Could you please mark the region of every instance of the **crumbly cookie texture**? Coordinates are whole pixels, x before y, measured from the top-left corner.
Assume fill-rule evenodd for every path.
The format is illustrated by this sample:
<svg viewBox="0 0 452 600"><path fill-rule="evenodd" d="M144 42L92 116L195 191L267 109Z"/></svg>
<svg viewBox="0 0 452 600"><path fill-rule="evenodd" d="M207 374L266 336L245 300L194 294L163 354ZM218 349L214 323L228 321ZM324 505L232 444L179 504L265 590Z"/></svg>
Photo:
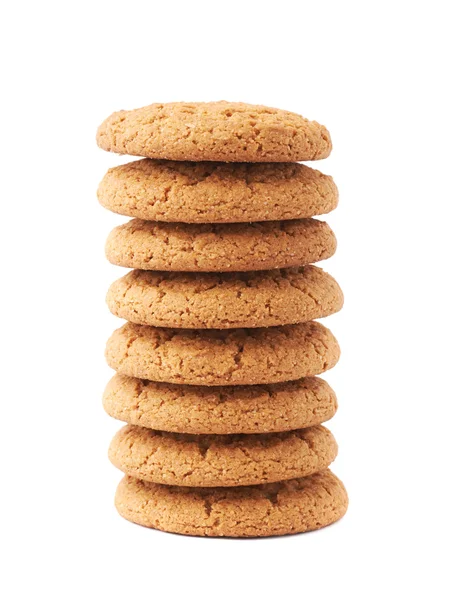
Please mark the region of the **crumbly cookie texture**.
<svg viewBox="0 0 452 600"><path fill-rule="evenodd" d="M157 159L169 159L180 161L269 162L293 162L322 159L330 155L332 147L329 131L317 122L309 120L293 112L258 105L221 101L221 102L152 104L138 109L115 112L102 123L97 132L97 144L104 150L120 153Z"/></svg>
<svg viewBox="0 0 452 600"><path fill-rule="evenodd" d="M163 432L127 424L113 438L109 451L109 458L114 465L126 474L146 481L165 484L207 487L248 485L261 484L307 476L327 468L337 456L337 444L331 432L321 425L289 432L246 435L197 435Z"/></svg>
<svg viewBox="0 0 452 600"><path fill-rule="evenodd" d="M146 220L191 223L224 223L274 221L305 218L328 213L337 207L338 199L338 190L332 178L302 164L290 163L251 164L195 163L152 160L140 160L110 169L105 175L98 188L98 200L106 208L117 213Z"/></svg>
<svg viewBox="0 0 452 600"><path fill-rule="evenodd" d="M322 423L333 417L337 409L337 397L325 380L315 377L308 377L296 381L265 385L212 387L180 385L148 381L120 375L115 375L106 387L103 398L103 404L107 413L118 420L156 430L195 434L233 434L244 433L251 434L287 431L304 428Z"/></svg>
<svg viewBox="0 0 452 600"><path fill-rule="evenodd" d="M107 294L107 303L112 313L131 322L159 327L206 329L218 329L266 327L304 322L328 316L340 310L343 304L343 294L337 282L327 273L314 265L295 268L241 273L175 273L135 270L113 283Z"/></svg>
<svg viewBox="0 0 452 600"><path fill-rule="evenodd" d="M333 367L339 359L340 352L338 343L332 333L320 323L308 322L299 324L268 328L221 330L185 330L154 327L127 323L113 333L107 343L106 356L108 364L120 374L155 381L193 385L236 385L273 383L292 380L319 374Z"/></svg>
<svg viewBox="0 0 452 600"><path fill-rule="evenodd" d="M335 253L337 242L333 232L327 223L314 219L254 223L202 224L161 223L136 219L132 220L113 229L106 242L106 256L111 263L123 267L148 270L195 272L220 272L266 270L279 268L296 267L320 261L330 257Z"/></svg>
<svg viewBox="0 0 452 600"><path fill-rule="evenodd" d="M198 536L231 537L258 537L299 533L322 528L340 519L346 512L348 505L348 496L342 483L330 470L326 470L303 478L255 486L245 486L233 488L196 488L172 486L150 483L126 476L119 484L115 500L117 510L125 518L140 525L175 533Z"/></svg>

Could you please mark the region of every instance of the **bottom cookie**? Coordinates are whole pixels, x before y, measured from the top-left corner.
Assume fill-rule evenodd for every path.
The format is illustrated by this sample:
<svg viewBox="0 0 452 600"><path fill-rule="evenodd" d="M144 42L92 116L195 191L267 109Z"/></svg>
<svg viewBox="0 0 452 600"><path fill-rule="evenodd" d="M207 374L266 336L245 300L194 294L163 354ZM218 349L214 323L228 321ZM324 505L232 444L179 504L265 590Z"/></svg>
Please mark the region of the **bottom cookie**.
<svg viewBox="0 0 452 600"><path fill-rule="evenodd" d="M348 504L347 494L342 482L328 469L307 477L281 482L254 486L231 488L191 488L149 483L127 476L119 483L115 500L116 507L121 516L137 524L169 532L197 536L226 537L259 537L299 533L322 528L338 520L345 514Z"/></svg>

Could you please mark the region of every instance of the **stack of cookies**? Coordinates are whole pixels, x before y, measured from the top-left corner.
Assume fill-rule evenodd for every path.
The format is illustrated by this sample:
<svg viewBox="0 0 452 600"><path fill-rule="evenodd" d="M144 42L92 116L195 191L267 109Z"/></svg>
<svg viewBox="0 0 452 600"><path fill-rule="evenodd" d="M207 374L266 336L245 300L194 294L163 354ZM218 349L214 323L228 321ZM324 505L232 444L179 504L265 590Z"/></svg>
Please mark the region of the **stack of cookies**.
<svg viewBox="0 0 452 600"><path fill-rule="evenodd" d="M278 535L318 529L339 519L347 509L347 494L342 484L328 468L338 452L332 433L321 424L334 416L338 404L332 388L317 376L335 365L339 357L339 346L331 331L315 320L339 311L344 300L336 280L314 264L333 255L337 243L327 223L311 218L335 209L338 197L332 178L297 162L326 158L332 149L329 134L323 126L290 112L237 102L154 104L141 109L114 113L99 128L96 141L102 149L146 158L108 170L97 193L103 207L134 219L114 229L107 240L107 258L114 264L133 269L111 286L106 300L112 313L128 322L112 334L106 348L107 363L117 372L106 388L103 405L111 416L127 423L113 439L108 456L125 475L116 493L116 507L122 516L140 525L188 535L247 537Z"/></svg>

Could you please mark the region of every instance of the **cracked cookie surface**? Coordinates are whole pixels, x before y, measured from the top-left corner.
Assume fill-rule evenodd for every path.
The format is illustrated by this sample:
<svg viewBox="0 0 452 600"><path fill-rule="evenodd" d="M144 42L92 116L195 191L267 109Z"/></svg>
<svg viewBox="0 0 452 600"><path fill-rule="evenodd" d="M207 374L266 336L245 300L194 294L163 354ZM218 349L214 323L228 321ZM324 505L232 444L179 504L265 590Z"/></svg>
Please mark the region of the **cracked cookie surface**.
<svg viewBox="0 0 452 600"><path fill-rule="evenodd" d="M212 387L180 385L147 381L116 374L107 385L103 398L103 404L107 413L118 420L152 429L182 433L203 434L264 433L286 431L304 428L322 423L333 417L337 409L337 396L325 380L315 377L308 377L296 381L265 385Z"/></svg>
<svg viewBox="0 0 452 600"><path fill-rule="evenodd" d="M314 219L255 223L201 224L162 223L133 219L128 222L113 229L106 242L106 256L111 263L123 267L150 270L193 272L221 272L263 270L290 267L296 267L320 261L331 257L334 253L337 245L335 235L327 223Z"/></svg>
<svg viewBox="0 0 452 600"><path fill-rule="evenodd" d="M343 294L338 284L328 273L317 267L309 265L296 268L239 273L173 273L138 270L132 271L112 284L107 295L107 303L111 312L117 316L134 323L162 327L205 329L221 329L265 327L299 323L325 317L339 311L343 304Z"/></svg>
<svg viewBox="0 0 452 600"><path fill-rule="evenodd" d="M328 328L315 321L301 324L267 328L222 330L188 330L161 328L127 323L113 333L107 343L106 356L108 364L120 374L155 381L193 385L238 385L272 383L294 380L319 374L333 367L339 359L340 352L338 342Z"/></svg>
<svg viewBox="0 0 452 600"><path fill-rule="evenodd" d="M343 484L330 470L326 470L303 478L269 484L231 488L196 488L172 486L150 483L126 476L120 483L116 493L115 504L119 514L130 521L148 527L185 535L223 537L257 537L300 533L325 527L340 519L346 512L348 505L348 497Z"/></svg>
<svg viewBox="0 0 452 600"><path fill-rule="evenodd" d="M320 124L289 111L244 103L220 101L193 103L180 102L161 104L156 103L134 110L122 110L114 113L101 124L97 132L97 143L102 149L123 154L181 161L266 162L292 162L322 159L330 155L332 145L328 130Z"/></svg>
<svg viewBox="0 0 452 600"><path fill-rule="evenodd" d="M303 477L325 469L337 457L337 444L329 429L319 425L310 428L281 433L225 435L197 435L163 432L127 424L113 438L109 451L110 461L125 474L155 483L205 487L250 485L268 483Z"/></svg>
<svg viewBox="0 0 452 600"><path fill-rule="evenodd" d="M99 185L97 195L102 206L114 212L124 215L152 221L191 223L231 223L287 220L305 218L328 213L337 207L338 199L338 190L331 177L304 165L295 163L263 164L188 163L145 159L112 168L106 174Z"/></svg>

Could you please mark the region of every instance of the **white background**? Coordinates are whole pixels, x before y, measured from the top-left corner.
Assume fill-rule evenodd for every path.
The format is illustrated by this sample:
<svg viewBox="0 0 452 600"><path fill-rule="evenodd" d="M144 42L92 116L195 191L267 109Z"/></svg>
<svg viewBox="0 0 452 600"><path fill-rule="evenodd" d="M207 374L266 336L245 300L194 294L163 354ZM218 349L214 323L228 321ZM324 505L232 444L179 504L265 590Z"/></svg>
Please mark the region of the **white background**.
<svg viewBox="0 0 452 600"><path fill-rule="evenodd" d="M284 598L450 598L451 496L450 492L451 358L451 162L450 23L448 2L286 2L48 2L10 2L2 17L1 169L2 351L1 407L2 509L1 543L5 546L1 583L4 599L27 598ZM342 284L347 300L344 311L326 321L342 344L342 361L327 377L339 395L340 411L330 424L341 448L333 470L345 481L351 498L349 513L339 524L313 534L251 541L188 538L146 530L120 519L112 505L119 474L105 456L110 438L120 425L102 413L101 394L111 374L103 359L104 342L118 323L103 303L108 285L122 273L104 260L103 245L110 228L125 220L100 208L95 189L107 168L128 160L100 151L95 144L96 126L113 111L164 101L220 99L264 104L292 110L328 125L335 145L332 157L315 165L335 178L341 193L340 207L327 218L340 240L337 255L324 265Z"/></svg>

